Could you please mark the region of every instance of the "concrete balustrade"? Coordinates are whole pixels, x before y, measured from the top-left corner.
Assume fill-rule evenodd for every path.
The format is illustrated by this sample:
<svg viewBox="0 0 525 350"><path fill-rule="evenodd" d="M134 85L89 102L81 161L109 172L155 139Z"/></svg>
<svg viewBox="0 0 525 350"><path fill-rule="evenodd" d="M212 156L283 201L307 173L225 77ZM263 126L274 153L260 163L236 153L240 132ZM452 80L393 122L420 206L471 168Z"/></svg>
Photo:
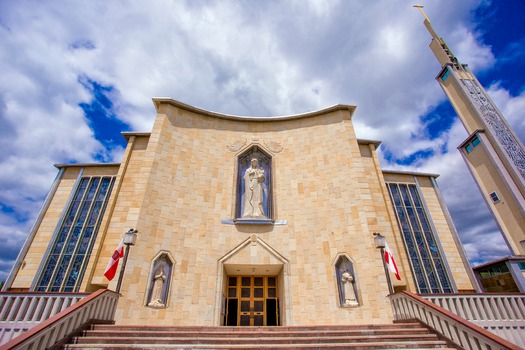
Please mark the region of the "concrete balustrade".
<svg viewBox="0 0 525 350"><path fill-rule="evenodd" d="M523 348L503 338L492 333L446 309L416 294L404 291L403 292L390 295L394 316L396 320L417 319L463 348L475 350L490 349L508 349L517 350ZM489 307L494 311L499 302L492 300ZM471 309L465 312L482 314L482 313ZM468 302L464 298L465 305L472 303L472 299ZM443 298L447 298L451 295L443 295ZM498 298L494 295L491 295L493 299Z"/></svg>
<svg viewBox="0 0 525 350"><path fill-rule="evenodd" d="M449 311L501 337L525 348L525 294L472 294L438 295L426 294L420 296Z"/></svg>
<svg viewBox="0 0 525 350"><path fill-rule="evenodd" d="M110 323L114 321L114 316L119 294L108 290L100 290L92 294L78 293L59 293L55 294L47 293L27 293L16 296L15 293L2 293L0 301L0 330L3 344L0 349L47 349L71 334L82 326L91 323Z"/></svg>
<svg viewBox="0 0 525 350"><path fill-rule="evenodd" d="M0 293L0 345L3 344L31 328L48 319L89 295L89 293L9 293Z"/></svg>
<svg viewBox="0 0 525 350"><path fill-rule="evenodd" d="M454 294L438 295L434 294L418 295L407 291L390 295L395 320L417 319L458 345L466 349L525 349L525 295L521 294L498 295L492 294ZM100 290L92 294L76 293L0 293L0 338L4 344L0 349L42 349L51 347L90 323L113 323L119 294L108 290Z"/></svg>

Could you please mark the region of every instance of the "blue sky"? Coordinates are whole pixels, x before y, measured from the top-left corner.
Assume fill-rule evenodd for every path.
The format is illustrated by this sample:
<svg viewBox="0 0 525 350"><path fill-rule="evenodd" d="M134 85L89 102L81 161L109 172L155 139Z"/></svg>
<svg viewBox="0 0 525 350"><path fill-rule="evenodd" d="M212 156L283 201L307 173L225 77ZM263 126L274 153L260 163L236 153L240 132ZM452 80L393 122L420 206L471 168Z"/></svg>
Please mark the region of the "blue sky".
<svg viewBox="0 0 525 350"><path fill-rule="evenodd" d="M358 138L383 140L380 155L383 168L413 170L442 174L438 180L471 262L478 263L505 256L508 251L456 148L467 135L435 80L440 68L428 47L431 38L422 23L423 16L406 0L348 1L338 0L240 1L154 1L144 2L116 1L0 1L0 229L0 280L5 279L57 173L52 164L76 162L119 162L125 145L120 131L150 131L155 115L151 97L168 97L206 109L227 114L262 116L297 114L341 103L358 106L353 120ZM459 59L471 67L522 140L525 136L525 22L523 18L525 3L521 0L488 1L484 0L420 0L434 27Z"/></svg>

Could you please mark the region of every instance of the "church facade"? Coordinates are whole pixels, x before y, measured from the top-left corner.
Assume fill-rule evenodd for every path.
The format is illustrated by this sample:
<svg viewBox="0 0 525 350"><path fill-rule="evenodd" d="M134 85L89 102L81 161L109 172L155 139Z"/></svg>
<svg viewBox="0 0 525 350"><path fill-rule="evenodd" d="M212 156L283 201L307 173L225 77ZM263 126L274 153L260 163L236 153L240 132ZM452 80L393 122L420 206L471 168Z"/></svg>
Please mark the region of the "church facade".
<svg viewBox="0 0 525 350"><path fill-rule="evenodd" d="M138 230L137 243L130 248L115 321L121 324L178 325L249 325L256 326L390 323L393 316L387 296L391 287L395 291L407 290L419 293L455 293L477 291L473 276L436 182L437 175L381 170L376 151L381 142L357 139L351 122L355 106L341 105L301 115L262 118L230 116L202 110L170 99L155 98L157 116L151 132L126 132L127 146L121 164L58 164L59 173L9 277L3 290L55 292L91 292L101 288L115 289L118 277L109 282L103 273L124 232L132 228ZM374 232L385 236L398 268L400 279L387 272L380 251L374 243Z"/></svg>

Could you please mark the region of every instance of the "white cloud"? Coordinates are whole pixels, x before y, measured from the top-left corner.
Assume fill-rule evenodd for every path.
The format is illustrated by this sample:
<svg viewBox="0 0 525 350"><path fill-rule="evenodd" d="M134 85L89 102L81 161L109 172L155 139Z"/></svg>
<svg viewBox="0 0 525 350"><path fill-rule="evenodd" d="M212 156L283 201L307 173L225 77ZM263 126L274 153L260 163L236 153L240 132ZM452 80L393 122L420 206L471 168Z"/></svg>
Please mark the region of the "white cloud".
<svg viewBox="0 0 525 350"><path fill-rule="evenodd" d="M457 47L453 52L460 60L461 63L467 63L472 71L478 71L492 66L495 62L495 58L490 48L485 46L480 46L478 40L473 32L463 26L461 26L452 33L452 37L454 41L458 41Z"/></svg>
<svg viewBox="0 0 525 350"><path fill-rule="evenodd" d="M56 173L52 163L92 161L96 155L106 151L90 129L79 103L88 103L92 97L79 81L84 76L119 92L118 118L138 131L150 131L156 113L150 98L162 96L221 113L259 116L297 114L341 103L358 105L354 120L358 137L381 140L393 157L402 158L420 150L433 149L437 153L431 160L419 162L430 172L444 174L439 180L446 198L454 208L460 208L458 184L470 182L465 169L458 174L452 164L461 164L454 146L463 140L452 135L458 127L434 140L429 139L420 117L444 100L445 96L434 79L440 67L428 48L430 36L423 27L421 15L406 2L399 0L384 0L372 2L326 1L297 1L235 2L230 1L70 2L5 2L0 5L0 114L0 147L0 202L25 212L24 216L33 218ZM479 43L468 19L471 11L482 0L444 1L427 3L426 10L438 31L461 60L478 69L490 67L494 60L489 48ZM495 87L493 92L522 135L525 130L517 112L523 105L523 95L511 98ZM107 150L117 162L123 149ZM27 229L27 222L11 224L19 232ZM10 234L11 226L3 225L0 229L2 237ZM443 145L448 145L450 153L440 154ZM383 161L385 167L396 166Z"/></svg>

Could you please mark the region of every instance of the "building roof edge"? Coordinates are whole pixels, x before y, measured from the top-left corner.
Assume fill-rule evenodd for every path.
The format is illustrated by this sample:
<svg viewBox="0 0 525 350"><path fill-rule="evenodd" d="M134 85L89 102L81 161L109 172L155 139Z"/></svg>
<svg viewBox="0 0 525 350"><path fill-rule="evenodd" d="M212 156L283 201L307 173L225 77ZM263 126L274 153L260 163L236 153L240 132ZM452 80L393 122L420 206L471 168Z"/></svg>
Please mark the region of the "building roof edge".
<svg viewBox="0 0 525 350"><path fill-rule="evenodd" d="M72 163L70 164L54 164L55 167L59 169L69 167L88 167L86 166L94 167L119 166L122 164L120 163Z"/></svg>
<svg viewBox="0 0 525 350"><path fill-rule="evenodd" d="M417 176L423 176L437 178L441 175L433 173L416 172L414 171L394 170L387 170L383 169L382 171L383 173L394 174L412 175Z"/></svg>
<svg viewBox="0 0 525 350"><path fill-rule="evenodd" d="M352 105L340 104L334 105L320 110L307 112L306 113L284 116L250 117L252 116L240 116L224 114L207 110L189 105L172 99L159 97L160 98L152 98L153 102L157 111L159 110L161 104L167 104L189 111L197 113L211 117L230 120L243 121L268 122L289 120L320 116L328 113L340 110L348 110L350 113L350 120L357 107Z"/></svg>

